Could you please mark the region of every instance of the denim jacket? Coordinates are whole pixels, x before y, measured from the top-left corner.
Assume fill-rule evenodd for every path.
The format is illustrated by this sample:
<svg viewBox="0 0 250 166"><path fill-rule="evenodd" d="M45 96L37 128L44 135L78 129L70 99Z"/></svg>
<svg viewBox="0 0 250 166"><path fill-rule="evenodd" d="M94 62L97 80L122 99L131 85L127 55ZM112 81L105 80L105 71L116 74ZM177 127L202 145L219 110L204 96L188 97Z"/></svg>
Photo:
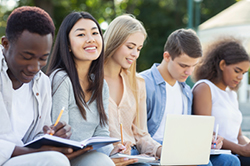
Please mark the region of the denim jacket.
<svg viewBox="0 0 250 166"><path fill-rule="evenodd" d="M16 145L22 146L24 144L43 134L43 125L51 125L51 120L50 116L52 99L51 98L51 88L49 78L45 74L40 71L36 75L32 80L32 85L33 85L32 89L34 102L34 119L32 123L22 140L17 139L17 138L13 132L10 117L12 106L12 83L8 76L6 72L8 68L7 64L1 50L1 44L0 47L0 124L1 128L0 133L0 165L7 161L11 156Z"/></svg>
<svg viewBox="0 0 250 166"><path fill-rule="evenodd" d="M146 86L146 90L147 98L146 96L147 108L147 121L148 131L152 137L155 134L159 127L161 123L164 113L166 105L166 84L163 78L157 68L159 64L155 63L151 68L140 73L140 74L145 80ZM192 100L192 93L190 88L187 84L183 82L179 82L180 85L182 90L183 95L182 96L187 98L187 100L182 100L183 104L183 114L191 114ZM183 103L187 101L189 103ZM184 107L187 106L187 108Z"/></svg>

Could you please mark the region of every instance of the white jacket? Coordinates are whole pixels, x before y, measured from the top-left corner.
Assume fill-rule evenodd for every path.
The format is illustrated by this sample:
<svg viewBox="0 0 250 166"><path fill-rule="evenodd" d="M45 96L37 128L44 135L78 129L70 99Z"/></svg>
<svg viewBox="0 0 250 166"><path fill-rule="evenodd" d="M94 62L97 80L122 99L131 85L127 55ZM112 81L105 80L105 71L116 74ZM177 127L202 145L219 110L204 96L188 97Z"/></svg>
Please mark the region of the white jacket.
<svg viewBox="0 0 250 166"><path fill-rule="evenodd" d="M17 138L12 130L12 125L10 119L10 115L12 107L12 83L8 76L6 72L8 68L7 64L4 57L2 53L2 49L0 49L0 127L1 125L0 132L0 165L7 161L11 156L16 145L16 143L22 141L24 144L32 140L39 135L43 134L43 129L42 131L44 125L51 125L51 115L50 117L52 100L51 97L51 87L49 78L40 70L32 80L32 87L34 106L34 118L32 123L27 132L22 140L17 140Z"/></svg>

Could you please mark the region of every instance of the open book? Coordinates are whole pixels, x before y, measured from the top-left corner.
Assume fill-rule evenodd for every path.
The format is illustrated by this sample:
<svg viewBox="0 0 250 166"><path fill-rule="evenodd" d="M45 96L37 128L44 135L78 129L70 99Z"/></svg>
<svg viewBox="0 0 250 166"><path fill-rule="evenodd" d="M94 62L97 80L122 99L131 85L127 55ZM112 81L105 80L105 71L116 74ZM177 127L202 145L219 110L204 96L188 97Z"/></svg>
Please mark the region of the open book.
<svg viewBox="0 0 250 166"><path fill-rule="evenodd" d="M24 145L25 147L36 148L34 149L39 148L44 145L49 145L59 147L69 147L73 149L74 151L77 150L85 148L87 146L93 146L93 149L97 149L101 147L105 146L112 143L119 142L120 140L120 139L109 137L92 137L88 139L86 139L80 142L62 138L59 137L46 134L42 136L29 142Z"/></svg>
<svg viewBox="0 0 250 166"><path fill-rule="evenodd" d="M210 155L214 155L225 154L231 154L231 150L219 149L212 149L211 148Z"/></svg>
<svg viewBox="0 0 250 166"><path fill-rule="evenodd" d="M150 162L155 160L155 157L146 156L142 155L131 155L120 153L116 153L112 155L109 157L114 158L121 158L125 157L123 158L134 159L138 159L138 162L135 163L145 163Z"/></svg>

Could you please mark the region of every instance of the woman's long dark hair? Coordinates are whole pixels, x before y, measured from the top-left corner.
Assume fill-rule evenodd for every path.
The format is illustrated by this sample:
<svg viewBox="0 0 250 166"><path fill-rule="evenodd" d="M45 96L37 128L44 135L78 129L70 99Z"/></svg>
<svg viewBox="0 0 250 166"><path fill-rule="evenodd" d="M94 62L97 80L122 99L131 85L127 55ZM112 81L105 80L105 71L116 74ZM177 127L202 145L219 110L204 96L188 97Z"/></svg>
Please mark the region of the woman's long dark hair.
<svg viewBox="0 0 250 166"><path fill-rule="evenodd" d="M47 70L47 74L48 76L57 69L64 70L69 77L72 83L76 103L81 113L82 117L86 120L86 111L84 107L88 108L87 104L85 101L85 96L80 84L77 71L73 57L74 56L72 52L70 52L69 48L70 44L69 39L69 34L72 28L79 19L89 19L95 22L101 35L103 41L102 31L98 23L92 15L87 12L73 12L66 16L61 25L59 29L50 59ZM92 103L95 99L97 103L97 108L99 113L101 126L107 124L108 119L103 106L103 99L102 92L104 76L104 67L103 69L104 61L104 44L102 44L102 50L100 55L97 59L92 61L88 74L89 82L90 83L87 91L93 93L91 99L89 103Z"/></svg>

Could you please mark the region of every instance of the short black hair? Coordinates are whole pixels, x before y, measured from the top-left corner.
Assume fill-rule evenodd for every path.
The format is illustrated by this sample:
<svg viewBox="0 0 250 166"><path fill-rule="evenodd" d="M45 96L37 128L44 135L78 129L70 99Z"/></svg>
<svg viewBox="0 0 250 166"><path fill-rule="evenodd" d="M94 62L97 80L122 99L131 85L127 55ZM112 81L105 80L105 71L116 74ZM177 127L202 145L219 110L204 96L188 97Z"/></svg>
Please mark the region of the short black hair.
<svg viewBox="0 0 250 166"><path fill-rule="evenodd" d="M24 30L26 30L32 33L36 33L42 36L48 34L52 34L52 38L53 36L54 38L55 28L53 21L47 12L40 8L36 7L26 6L25 6L14 9L9 16L7 22L6 32L6 36L10 42L12 42L18 39Z"/></svg>
<svg viewBox="0 0 250 166"><path fill-rule="evenodd" d="M202 56L202 49L200 41L194 30L188 29L178 29L171 33L166 42L164 48L164 52L167 51L168 51L172 59L175 60L173 59L182 55L182 54L186 54L190 57L194 58L198 58Z"/></svg>

